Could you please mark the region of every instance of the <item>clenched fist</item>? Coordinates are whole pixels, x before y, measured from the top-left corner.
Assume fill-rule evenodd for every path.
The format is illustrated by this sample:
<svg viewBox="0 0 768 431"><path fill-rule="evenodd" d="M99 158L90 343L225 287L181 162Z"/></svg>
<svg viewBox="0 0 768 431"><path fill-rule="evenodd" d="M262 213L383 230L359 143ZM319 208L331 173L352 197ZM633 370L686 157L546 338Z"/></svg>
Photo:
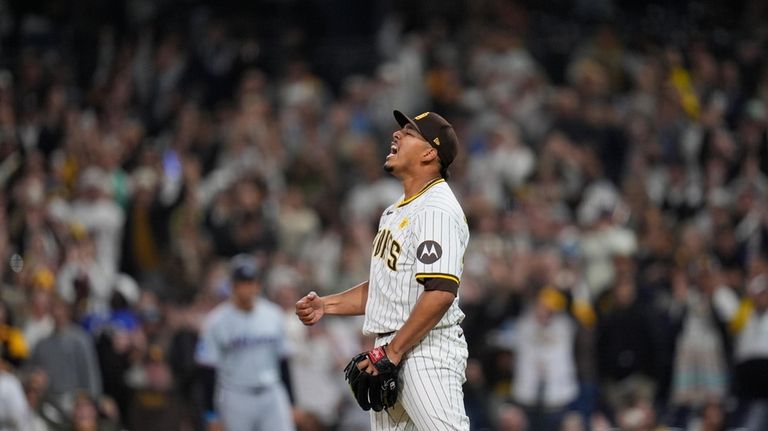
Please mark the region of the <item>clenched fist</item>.
<svg viewBox="0 0 768 431"><path fill-rule="evenodd" d="M297 301L295 308L295 313L304 324L310 326L318 322L324 316L324 306L323 299L317 295L313 290L312 292Z"/></svg>

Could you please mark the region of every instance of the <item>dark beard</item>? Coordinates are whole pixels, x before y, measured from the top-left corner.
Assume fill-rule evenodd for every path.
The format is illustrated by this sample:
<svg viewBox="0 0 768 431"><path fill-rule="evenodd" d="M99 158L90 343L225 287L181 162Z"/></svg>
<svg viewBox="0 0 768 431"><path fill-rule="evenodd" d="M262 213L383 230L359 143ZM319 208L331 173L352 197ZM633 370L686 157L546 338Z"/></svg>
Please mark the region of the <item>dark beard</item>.
<svg viewBox="0 0 768 431"><path fill-rule="evenodd" d="M393 171L393 167L389 166L385 163L383 166L384 171L388 173L394 172Z"/></svg>

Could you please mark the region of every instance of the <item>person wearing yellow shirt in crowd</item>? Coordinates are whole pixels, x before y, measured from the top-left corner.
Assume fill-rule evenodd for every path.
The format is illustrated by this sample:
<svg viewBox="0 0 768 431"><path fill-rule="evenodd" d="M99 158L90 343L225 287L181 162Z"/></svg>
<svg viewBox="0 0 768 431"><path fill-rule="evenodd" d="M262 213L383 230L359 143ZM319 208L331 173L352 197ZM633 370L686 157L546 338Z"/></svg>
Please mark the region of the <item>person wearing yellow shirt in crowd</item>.
<svg viewBox="0 0 768 431"><path fill-rule="evenodd" d="M18 324L21 329L29 351L33 351L36 344L43 339L51 335L54 329L54 322L51 313L51 306L55 285L55 275L52 270L46 267L41 267L34 270L29 284L26 289L26 296L27 302L25 308L23 323Z"/></svg>
<svg viewBox="0 0 768 431"><path fill-rule="evenodd" d="M17 367L29 356L29 352L27 344L20 329L14 326L10 310L4 302L0 302L0 345L2 353L0 360Z"/></svg>

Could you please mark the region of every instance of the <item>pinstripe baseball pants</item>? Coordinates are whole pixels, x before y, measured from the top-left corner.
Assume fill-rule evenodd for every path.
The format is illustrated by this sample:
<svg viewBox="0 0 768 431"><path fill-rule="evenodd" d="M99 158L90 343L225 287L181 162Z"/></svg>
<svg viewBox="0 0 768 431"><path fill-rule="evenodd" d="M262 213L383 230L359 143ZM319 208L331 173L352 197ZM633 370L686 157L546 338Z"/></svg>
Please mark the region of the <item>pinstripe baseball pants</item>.
<svg viewBox="0 0 768 431"><path fill-rule="evenodd" d="M389 410L371 413L371 430L376 431L403 430L436 431L447 430L464 431L469 430L469 420L465 413L462 386L466 379L465 374L468 352L462 329L458 324L444 328L436 328L429 332L421 342L414 347L405 355L400 374L401 391L395 406ZM385 345L393 338L394 334L376 338L375 346Z"/></svg>

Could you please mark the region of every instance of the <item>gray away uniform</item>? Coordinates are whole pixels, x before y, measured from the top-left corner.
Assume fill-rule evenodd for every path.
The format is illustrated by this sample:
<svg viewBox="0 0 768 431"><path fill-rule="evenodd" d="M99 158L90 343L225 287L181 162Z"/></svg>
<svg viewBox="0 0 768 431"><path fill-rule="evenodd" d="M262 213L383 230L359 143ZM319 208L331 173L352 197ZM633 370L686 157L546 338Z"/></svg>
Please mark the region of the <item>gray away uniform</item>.
<svg viewBox="0 0 768 431"><path fill-rule="evenodd" d="M203 365L215 368L217 377L215 405L226 431L275 431L294 430L289 398L280 378L280 362L287 354L286 341L283 328L283 316L279 307L263 298L259 298L250 312L239 310L230 302L221 304L210 313L204 324L196 354L196 361Z"/></svg>

